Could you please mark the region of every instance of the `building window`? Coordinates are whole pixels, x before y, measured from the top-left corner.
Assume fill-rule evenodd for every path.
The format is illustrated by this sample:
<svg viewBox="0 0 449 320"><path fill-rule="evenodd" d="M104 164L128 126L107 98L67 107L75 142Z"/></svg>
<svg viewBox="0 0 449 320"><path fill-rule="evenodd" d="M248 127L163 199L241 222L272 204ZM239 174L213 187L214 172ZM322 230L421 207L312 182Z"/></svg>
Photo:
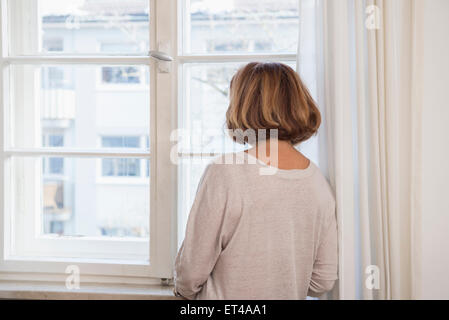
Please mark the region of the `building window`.
<svg viewBox="0 0 449 320"><path fill-rule="evenodd" d="M249 41L242 40L238 40L234 41L232 40L224 41L220 39L214 39L208 41L208 51L211 52L242 52L247 51L247 50L249 46Z"/></svg>
<svg viewBox="0 0 449 320"><path fill-rule="evenodd" d="M63 163L63 158L50 158L49 161L49 173L52 174L63 174L64 170Z"/></svg>
<svg viewBox="0 0 449 320"><path fill-rule="evenodd" d="M43 171L44 175L64 175L64 159L59 157L52 157L50 158L43 158ZM64 138L63 134L44 134L43 137L43 147L64 147Z"/></svg>
<svg viewBox="0 0 449 320"><path fill-rule="evenodd" d="M71 201L72 194L68 192L69 188L66 181L64 166L64 158L60 157L43 157L42 161L43 167L42 188L43 214L42 221L44 234L50 234L63 235L67 230L68 221L71 219L72 210L67 206ZM64 146L64 132L51 132L43 134L42 145L45 149L47 147L54 148L60 148Z"/></svg>
<svg viewBox="0 0 449 320"><path fill-rule="evenodd" d="M41 72L41 85L42 89L49 90L56 90L60 89L73 90L74 85L73 80L73 68L68 67L52 66L43 66L40 68Z"/></svg>
<svg viewBox="0 0 449 320"><path fill-rule="evenodd" d="M64 68L54 66L50 66L42 69L42 73L41 74L42 78L41 80L43 89L62 89L68 87L69 83L65 75ZM64 52L64 44L62 38L44 38L42 48L44 52Z"/></svg>
<svg viewBox="0 0 449 320"><path fill-rule="evenodd" d="M64 74L64 70L62 68L54 67L49 67L45 69L44 69L42 73L42 87L45 89L57 89L64 88L65 82Z"/></svg>
<svg viewBox="0 0 449 320"><path fill-rule="evenodd" d="M272 48L272 43L267 41L256 41L254 45L255 46L255 50L260 51L270 51Z"/></svg>
<svg viewBox="0 0 449 320"><path fill-rule="evenodd" d="M122 84L126 85L135 84L139 84L145 81L144 76L144 72L142 72L142 69L136 66L109 66L102 68L101 80L103 84L113 84L117 85ZM119 52L128 54L132 54L137 52L141 52L147 48L149 44L145 41L139 42L141 43L135 42L124 43L110 42L101 42L99 48L100 52L110 53Z"/></svg>
<svg viewBox="0 0 449 320"><path fill-rule="evenodd" d="M43 51L52 52L60 52L64 51L64 43L63 39L59 38L44 38L43 41Z"/></svg>
<svg viewBox="0 0 449 320"><path fill-rule="evenodd" d="M102 175L109 177L136 177L140 176L140 161L137 159L102 159Z"/></svg>
<svg viewBox="0 0 449 320"><path fill-rule="evenodd" d="M133 67L102 67L102 82L106 84L137 84L141 83L141 72L139 68Z"/></svg>
<svg viewBox="0 0 449 320"><path fill-rule="evenodd" d="M111 148L139 148L140 146L140 137L136 136L106 136L102 137L102 147Z"/></svg>
<svg viewBox="0 0 449 320"><path fill-rule="evenodd" d="M140 159L102 159L102 176L109 177L140 177ZM102 147L107 148L140 148L140 137L136 136L115 136L113 137L102 137Z"/></svg>

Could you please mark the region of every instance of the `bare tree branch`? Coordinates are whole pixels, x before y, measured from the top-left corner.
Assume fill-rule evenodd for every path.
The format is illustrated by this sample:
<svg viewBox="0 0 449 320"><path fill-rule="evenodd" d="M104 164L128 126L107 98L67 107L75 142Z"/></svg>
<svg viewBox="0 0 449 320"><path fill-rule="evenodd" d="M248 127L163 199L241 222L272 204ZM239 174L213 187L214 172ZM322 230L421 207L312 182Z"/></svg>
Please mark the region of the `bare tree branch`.
<svg viewBox="0 0 449 320"><path fill-rule="evenodd" d="M194 77L192 79L204 84L206 84L208 85L217 91L221 94L226 97L228 96L228 90L226 89L222 89L217 85L216 84L206 80L200 78Z"/></svg>

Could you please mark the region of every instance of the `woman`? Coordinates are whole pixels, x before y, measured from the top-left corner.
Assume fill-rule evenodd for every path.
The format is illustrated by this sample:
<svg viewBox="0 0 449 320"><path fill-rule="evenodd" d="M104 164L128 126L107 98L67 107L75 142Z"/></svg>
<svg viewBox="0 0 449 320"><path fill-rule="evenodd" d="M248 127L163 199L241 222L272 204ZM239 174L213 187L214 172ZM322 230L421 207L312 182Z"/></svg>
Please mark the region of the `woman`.
<svg viewBox="0 0 449 320"><path fill-rule="evenodd" d="M334 196L326 180L315 165L294 148L317 132L321 122L319 110L300 78L290 67L279 63L250 63L238 71L231 81L230 94L230 105L226 115L228 128L233 132L232 138L239 143L247 142L254 147L247 151L218 158L208 166L201 180L189 217L184 241L175 262L175 293L187 299L304 299L308 295L319 296L332 289L337 276L337 233ZM276 133L277 139L269 135L265 130Z"/></svg>

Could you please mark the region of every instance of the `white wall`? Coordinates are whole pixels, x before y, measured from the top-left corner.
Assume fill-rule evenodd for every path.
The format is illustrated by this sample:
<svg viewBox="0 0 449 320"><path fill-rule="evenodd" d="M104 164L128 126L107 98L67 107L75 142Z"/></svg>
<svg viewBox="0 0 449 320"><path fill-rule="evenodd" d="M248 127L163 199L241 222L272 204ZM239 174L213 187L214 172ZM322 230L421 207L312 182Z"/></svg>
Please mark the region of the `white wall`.
<svg viewBox="0 0 449 320"><path fill-rule="evenodd" d="M423 150L422 159L423 171L422 190L423 194L422 203L422 220L421 231L422 259L420 284L421 288L421 299L449 299L449 40L448 36L449 28L449 0L425 0L424 11L424 58L423 97L424 105L422 121L423 131Z"/></svg>

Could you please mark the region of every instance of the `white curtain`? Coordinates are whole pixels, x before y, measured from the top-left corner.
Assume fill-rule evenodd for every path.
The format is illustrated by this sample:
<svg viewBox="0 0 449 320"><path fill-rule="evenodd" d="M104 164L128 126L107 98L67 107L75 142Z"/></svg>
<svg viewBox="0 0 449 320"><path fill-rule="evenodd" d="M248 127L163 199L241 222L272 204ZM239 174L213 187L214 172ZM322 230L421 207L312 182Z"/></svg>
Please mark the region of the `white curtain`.
<svg viewBox="0 0 449 320"><path fill-rule="evenodd" d="M412 239L417 239L416 226L419 216L416 172L419 172L419 163L415 160L420 148L418 118L420 113L419 92L414 89L414 80L420 75L415 63L419 57L420 26L418 17L420 0L300 0L300 36L298 56L298 71L312 88L324 115L324 123L318 136L320 155L320 166L327 175L336 195L339 230L339 282L331 297L342 299L412 299L417 289L414 285L419 272L413 268L415 259L419 259L419 251Z"/></svg>

